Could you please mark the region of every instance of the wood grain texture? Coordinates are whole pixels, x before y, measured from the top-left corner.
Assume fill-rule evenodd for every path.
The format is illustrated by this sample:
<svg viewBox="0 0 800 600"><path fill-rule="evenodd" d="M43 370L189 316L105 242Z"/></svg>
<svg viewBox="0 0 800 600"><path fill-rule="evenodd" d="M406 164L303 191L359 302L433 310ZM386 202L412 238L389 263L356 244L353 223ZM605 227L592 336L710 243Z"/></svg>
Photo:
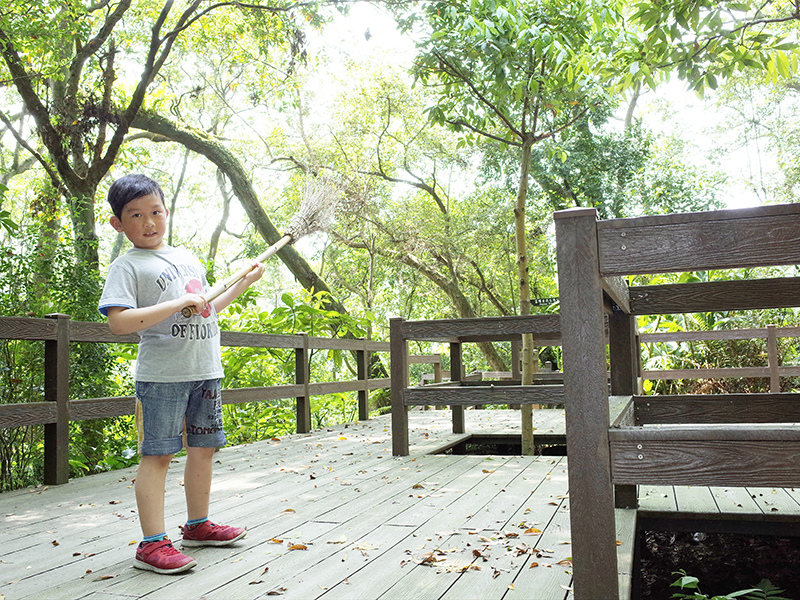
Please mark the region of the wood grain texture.
<svg viewBox="0 0 800 600"><path fill-rule="evenodd" d="M552 344L556 344L560 338L560 319L558 315L533 315L529 316L488 317L465 319L448 319L421 321L409 321L405 323L404 332L405 339L452 342L499 341L521 339L522 333L533 333L535 339L547 340Z"/></svg>
<svg viewBox="0 0 800 600"><path fill-rule="evenodd" d="M776 486L787 487L800 486L800 437L792 441L744 440L683 440L678 444L673 441L611 441L613 483L634 484L740 486Z"/></svg>
<svg viewBox="0 0 800 600"><path fill-rule="evenodd" d="M56 338L56 323L50 319L38 319L18 317L4 317L0 319L0 339L35 340L51 340Z"/></svg>
<svg viewBox="0 0 800 600"><path fill-rule="evenodd" d="M55 403L49 402L32 402L30 403L0 404L0 428L25 426L34 425L41 425L47 423L55 423L57 414Z"/></svg>
<svg viewBox="0 0 800 600"><path fill-rule="evenodd" d="M768 279L739 280L645 286L634 286L629 289L630 305L630 313L637 315L706 312L720 310L741 310L794 307L800 303L800 278L772 278Z"/></svg>
<svg viewBox="0 0 800 600"><path fill-rule="evenodd" d="M563 386L538 385L534 386L506 386L432 387L410 388L406 389L404 403L408 406L418 405L423 406L473 406L487 404L495 405L512 404L561 404L565 401Z"/></svg>
<svg viewBox="0 0 800 600"><path fill-rule="evenodd" d="M567 451L570 458L569 481L570 485L572 541L574 564L575 600L619 598L614 521L614 494L611 477L608 437L609 416L603 287L599 271L595 210L573 209L555 213L560 307L561 316L564 383L566 397Z"/></svg>
<svg viewBox="0 0 800 600"><path fill-rule="evenodd" d="M667 396L638 396L634 398L635 421L636 425L657 424L725 424L748 423L800 423L800 394L730 394Z"/></svg>
<svg viewBox="0 0 800 600"><path fill-rule="evenodd" d="M600 256L600 271L603 276L751 267L795 264L800 263L800 212L794 209L786 213L766 214L762 212L742 213L740 218L716 218L713 213L698 213L696 218L679 222L669 219L650 218L646 220L631 219L623 228L598 227L598 240Z"/></svg>

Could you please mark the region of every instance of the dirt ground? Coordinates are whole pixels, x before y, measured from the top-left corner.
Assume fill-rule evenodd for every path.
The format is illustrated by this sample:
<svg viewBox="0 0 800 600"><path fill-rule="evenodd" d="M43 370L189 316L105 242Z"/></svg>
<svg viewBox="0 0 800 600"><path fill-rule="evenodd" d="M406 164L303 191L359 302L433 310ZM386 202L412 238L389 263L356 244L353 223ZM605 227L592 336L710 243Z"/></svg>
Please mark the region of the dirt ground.
<svg viewBox="0 0 800 600"><path fill-rule="evenodd" d="M668 599L679 589L669 587L677 578L673 573L683 568L687 574L698 578L701 592L709 596L726 594L757 586L762 579L767 579L775 586L784 590L782 597L794 600L800 600L800 537L782 537L733 534L659 532L645 531L640 534L641 561L640 588L639 598L650 600Z"/></svg>

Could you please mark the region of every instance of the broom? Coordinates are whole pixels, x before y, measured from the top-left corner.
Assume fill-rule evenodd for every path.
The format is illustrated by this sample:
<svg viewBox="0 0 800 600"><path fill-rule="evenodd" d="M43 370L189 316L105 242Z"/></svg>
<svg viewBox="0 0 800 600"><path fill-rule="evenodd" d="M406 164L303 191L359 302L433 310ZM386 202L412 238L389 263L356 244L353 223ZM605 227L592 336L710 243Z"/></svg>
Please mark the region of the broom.
<svg viewBox="0 0 800 600"><path fill-rule="evenodd" d="M255 268L255 263L260 263L272 256L285 246L292 244L302 237L309 234L327 229L332 223L340 189L328 180L321 178L311 180L307 185L298 211L292 219L283 237L254 259L252 263L242 269L224 281L211 288L204 298L209 303L246 276L249 272ZM190 318L195 312L191 307L184 307L181 311L184 317Z"/></svg>

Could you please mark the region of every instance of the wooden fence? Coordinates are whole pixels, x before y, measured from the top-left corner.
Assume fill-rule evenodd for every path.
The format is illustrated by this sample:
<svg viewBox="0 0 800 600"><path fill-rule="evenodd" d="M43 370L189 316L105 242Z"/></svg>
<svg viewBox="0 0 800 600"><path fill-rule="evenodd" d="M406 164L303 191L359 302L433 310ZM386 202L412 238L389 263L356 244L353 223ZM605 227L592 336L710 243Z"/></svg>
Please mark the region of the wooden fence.
<svg viewBox="0 0 800 600"><path fill-rule="evenodd" d="M70 342L109 343L138 343L138 334L116 335L111 333L107 324L75 321L66 315L55 314L43 319L0 317L0 339L44 341L45 390L43 402L0 404L0 428L34 425L44 425L44 483L59 484L68 482L69 422L134 414L135 400L133 396L103 398L70 399ZM304 433L311 429L311 396L347 392L358 392L359 421L368 419L369 391L390 387L390 378L369 378L369 362L371 354L389 351L389 343L358 339L334 339L311 337L305 334L282 335L221 331L222 346L272 348L293 350L295 354L295 384L223 390L223 404L267 401L285 398L296 398L297 432ZM357 365L357 378L349 381L313 382L309 380L311 354L312 350L340 350L354 353Z"/></svg>

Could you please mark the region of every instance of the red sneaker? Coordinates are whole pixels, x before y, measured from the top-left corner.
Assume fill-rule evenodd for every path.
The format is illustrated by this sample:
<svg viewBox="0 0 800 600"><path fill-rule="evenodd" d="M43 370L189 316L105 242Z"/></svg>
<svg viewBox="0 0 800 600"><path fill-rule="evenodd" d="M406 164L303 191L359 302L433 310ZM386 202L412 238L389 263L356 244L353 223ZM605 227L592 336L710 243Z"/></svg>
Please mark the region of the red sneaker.
<svg viewBox="0 0 800 600"><path fill-rule="evenodd" d="M171 574L183 572L196 566L196 561L175 549L169 539L145 543L140 543L137 548L135 560L133 566L139 569L148 570L163 574Z"/></svg>
<svg viewBox="0 0 800 600"><path fill-rule="evenodd" d="M196 525L181 527L183 533L182 546L224 546L229 545L245 537L246 533L246 528L218 525L208 520Z"/></svg>

